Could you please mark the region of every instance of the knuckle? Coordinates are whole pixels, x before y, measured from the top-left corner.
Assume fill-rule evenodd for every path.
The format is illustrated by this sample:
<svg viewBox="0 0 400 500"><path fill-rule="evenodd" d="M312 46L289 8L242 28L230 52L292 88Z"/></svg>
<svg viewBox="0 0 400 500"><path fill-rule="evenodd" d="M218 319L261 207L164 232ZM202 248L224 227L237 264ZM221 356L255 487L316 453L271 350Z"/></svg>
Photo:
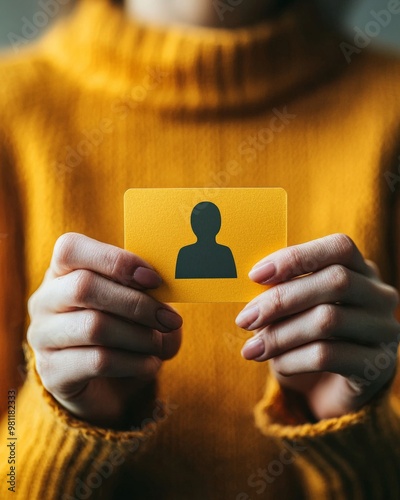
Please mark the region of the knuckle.
<svg viewBox="0 0 400 500"><path fill-rule="evenodd" d="M79 270L71 273L71 278L73 279L72 288L72 296L75 303L83 306L88 304L91 298L93 281L93 275L90 271L86 270Z"/></svg>
<svg viewBox="0 0 400 500"><path fill-rule="evenodd" d="M33 321L28 328L27 331L27 342L33 349L36 344L36 337L34 332L34 328Z"/></svg>
<svg viewBox="0 0 400 500"><path fill-rule="evenodd" d="M350 271L342 265L334 265L329 268L331 286L338 292L343 293L349 289L351 285L351 280Z"/></svg>
<svg viewBox="0 0 400 500"><path fill-rule="evenodd" d="M283 377L288 377L292 375L292 374L289 369L287 364L284 360L284 356L278 356L273 359L273 364L275 372L279 375Z"/></svg>
<svg viewBox="0 0 400 500"><path fill-rule="evenodd" d="M87 310L83 316L82 333L83 339L87 344L92 345L103 344L103 334L102 336L103 329L103 325L104 321L102 316L97 312L93 310Z"/></svg>
<svg viewBox="0 0 400 500"><path fill-rule="evenodd" d="M380 275L380 271L378 266L374 261L367 259L365 259L365 262L370 269L378 276Z"/></svg>
<svg viewBox="0 0 400 500"><path fill-rule="evenodd" d="M264 342L265 348L269 355L272 356L276 353L280 352L281 348L281 343L280 338L277 327L271 326L267 326L265 329L264 335L261 337Z"/></svg>
<svg viewBox="0 0 400 500"><path fill-rule="evenodd" d="M389 305L391 309L396 309L399 304L400 300L400 295L397 289L389 285L385 285L385 288L388 305Z"/></svg>
<svg viewBox="0 0 400 500"><path fill-rule="evenodd" d="M316 371L320 372L324 371L328 371L331 365L332 355L332 351L331 347L328 342L320 342L315 345L313 360L313 367Z"/></svg>
<svg viewBox="0 0 400 500"><path fill-rule="evenodd" d="M37 292L36 292L32 294L28 300L27 305L27 307L28 313L31 318L35 315L37 299Z"/></svg>
<svg viewBox="0 0 400 500"><path fill-rule="evenodd" d="M324 304L316 307L315 313L316 312L318 328L321 335L325 338L329 338L338 328L340 324L340 321L338 308L331 304Z"/></svg>
<svg viewBox="0 0 400 500"><path fill-rule="evenodd" d="M123 267L123 260L121 251L116 248L112 248L104 254L103 259L105 266L109 271L110 277L115 277L120 275Z"/></svg>
<svg viewBox="0 0 400 500"><path fill-rule="evenodd" d="M112 361L111 357L106 349L102 347L98 346L95 348L91 349L91 354L89 360L89 366L90 370L94 375L99 377L101 376L105 376L109 373L112 366Z"/></svg>
<svg viewBox="0 0 400 500"><path fill-rule="evenodd" d="M62 267L70 261L70 257L76 246L81 237L78 233L74 233L70 232L62 235L58 238L54 246L53 255L53 260L56 265Z"/></svg>
<svg viewBox="0 0 400 500"><path fill-rule="evenodd" d="M300 250L295 246L292 247L288 249L288 254L289 262L291 262L290 273L293 275L299 275L304 273L302 256Z"/></svg>
<svg viewBox="0 0 400 500"><path fill-rule="evenodd" d="M141 372L141 378L145 380L150 380L155 378L157 374L161 367L162 363L161 359L155 356L148 356L148 357L144 359L143 366Z"/></svg>
<svg viewBox="0 0 400 500"><path fill-rule="evenodd" d="M273 316L278 315L283 310L284 304L284 296L283 289L281 286L277 285L271 290L270 295L270 304L271 312Z"/></svg>
<svg viewBox="0 0 400 500"><path fill-rule="evenodd" d="M338 233L333 235L334 243L340 254L342 256L347 259L351 259L355 252L356 246L352 239L347 235L342 233Z"/></svg>
<svg viewBox="0 0 400 500"><path fill-rule="evenodd" d="M42 381L48 383L48 375L53 373L53 369L51 361L51 355L42 350L37 350L39 351L35 351L35 367L38 374Z"/></svg>
<svg viewBox="0 0 400 500"><path fill-rule="evenodd" d="M130 298L129 303L129 307L132 311L133 317L136 318L140 318L143 314L145 310L145 305L144 294L137 292L131 292L130 296L128 297Z"/></svg>

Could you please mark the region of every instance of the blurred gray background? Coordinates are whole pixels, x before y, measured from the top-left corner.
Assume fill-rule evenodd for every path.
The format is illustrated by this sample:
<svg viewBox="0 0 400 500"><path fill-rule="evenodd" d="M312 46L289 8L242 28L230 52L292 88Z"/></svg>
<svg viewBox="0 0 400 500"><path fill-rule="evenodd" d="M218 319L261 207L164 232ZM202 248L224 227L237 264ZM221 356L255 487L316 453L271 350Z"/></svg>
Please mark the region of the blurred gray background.
<svg viewBox="0 0 400 500"><path fill-rule="evenodd" d="M48 28L50 24L49 20L57 17L55 10L51 11L51 15L47 16L43 5L52 4L59 10L58 14L72 4L74 0L0 0L0 48L9 48L13 35L21 36L26 18L29 22L36 18L36 24L44 24L36 30L38 35ZM354 36L354 26L358 27L363 31L374 18L371 11L379 12L386 9L391 5L397 6L397 10L400 11L400 0L318 0L331 18L336 20L342 28L350 37ZM380 26L376 36L371 37L371 43L377 46L381 46L400 51L400 12L391 16L390 22L385 26ZM62 2L66 7L59 7Z"/></svg>

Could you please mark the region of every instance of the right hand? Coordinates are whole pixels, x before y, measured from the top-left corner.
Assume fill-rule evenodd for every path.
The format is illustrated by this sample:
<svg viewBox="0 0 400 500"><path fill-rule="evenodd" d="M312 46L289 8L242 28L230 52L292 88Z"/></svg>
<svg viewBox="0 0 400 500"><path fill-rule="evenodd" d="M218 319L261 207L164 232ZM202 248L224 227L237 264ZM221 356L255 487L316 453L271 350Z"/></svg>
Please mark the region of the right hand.
<svg viewBox="0 0 400 500"><path fill-rule="evenodd" d="M146 294L146 290L157 288L162 281L158 274L141 258L129 252L75 233L68 233L61 236L56 242L50 266L39 289L31 296L28 305L31 322L28 332L28 341L35 354L36 368L44 386L60 404L77 417L93 424L108 427L122 428L127 422L127 411L134 406L144 386L155 378L163 361L176 355L180 347L182 319L172 308L155 300Z"/></svg>

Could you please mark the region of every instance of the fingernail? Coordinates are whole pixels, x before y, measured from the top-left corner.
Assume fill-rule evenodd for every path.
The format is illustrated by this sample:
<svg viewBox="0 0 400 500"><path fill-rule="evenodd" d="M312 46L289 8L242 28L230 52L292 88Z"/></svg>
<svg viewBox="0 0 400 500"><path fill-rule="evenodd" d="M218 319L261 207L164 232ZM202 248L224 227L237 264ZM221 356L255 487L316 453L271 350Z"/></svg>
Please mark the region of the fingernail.
<svg viewBox="0 0 400 500"><path fill-rule="evenodd" d="M259 337L253 337L247 341L242 350L242 355L245 359L249 360L253 360L258 358L264 354L265 350L264 344L263 340Z"/></svg>
<svg viewBox="0 0 400 500"><path fill-rule="evenodd" d="M271 280L274 276L276 272L276 268L273 262L267 262L263 264L258 266L257 265L250 271L249 275L250 279L251 279L259 283L264 284Z"/></svg>
<svg viewBox="0 0 400 500"><path fill-rule="evenodd" d="M245 309L238 315L236 319L236 323L239 327L244 328L248 328L258 319L259 315L259 309L257 305L254 305L250 307Z"/></svg>
<svg viewBox="0 0 400 500"><path fill-rule="evenodd" d="M148 268L142 267L138 267L135 271L133 275L133 279L140 285L146 288L155 288L159 287L162 283L162 278L153 270Z"/></svg>
<svg viewBox="0 0 400 500"><path fill-rule="evenodd" d="M175 330L181 327L183 322L181 317L176 313L170 310L161 308L157 310L156 315L157 320L166 328L170 330Z"/></svg>

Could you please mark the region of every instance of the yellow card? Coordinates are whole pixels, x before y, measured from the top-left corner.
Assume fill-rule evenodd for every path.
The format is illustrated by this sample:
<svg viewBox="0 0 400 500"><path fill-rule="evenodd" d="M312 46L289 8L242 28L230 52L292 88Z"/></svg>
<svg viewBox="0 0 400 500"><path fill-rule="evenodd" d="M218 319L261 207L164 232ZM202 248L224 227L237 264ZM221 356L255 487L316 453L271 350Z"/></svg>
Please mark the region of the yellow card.
<svg viewBox="0 0 400 500"><path fill-rule="evenodd" d="M154 267L165 281L159 289L150 292L152 296L163 302L247 302L267 288L249 280L248 273L253 265L267 255L287 245L287 196L283 188L194 188L150 189L129 189L125 194L125 248L141 257Z"/></svg>

